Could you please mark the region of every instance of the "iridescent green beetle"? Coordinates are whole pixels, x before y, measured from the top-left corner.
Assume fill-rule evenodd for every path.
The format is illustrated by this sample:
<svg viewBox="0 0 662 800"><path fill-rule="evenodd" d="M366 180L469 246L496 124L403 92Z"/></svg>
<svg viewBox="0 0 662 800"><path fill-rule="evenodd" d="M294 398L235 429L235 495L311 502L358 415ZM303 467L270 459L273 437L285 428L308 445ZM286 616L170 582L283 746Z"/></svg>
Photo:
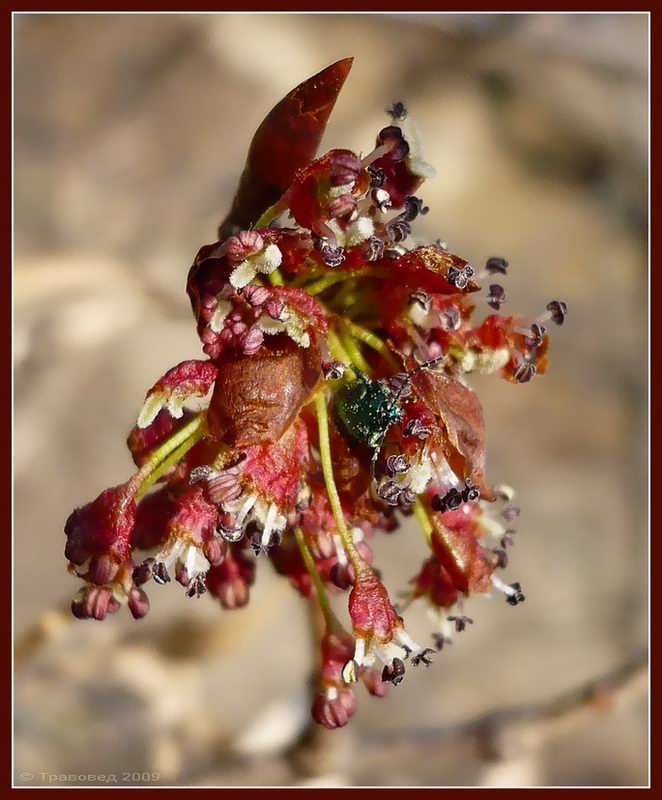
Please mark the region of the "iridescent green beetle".
<svg viewBox="0 0 662 800"><path fill-rule="evenodd" d="M392 390L385 382L372 379L353 365L351 367L357 379L342 386L336 396L336 413L346 432L356 441L373 449L371 470L374 476L374 469L385 437L390 427L401 421L404 415L403 409L397 403L411 391L411 375L422 369L436 367L442 359L436 359L421 364L410 373L402 373L396 377L400 378L397 390Z"/></svg>
<svg viewBox="0 0 662 800"><path fill-rule="evenodd" d="M347 433L357 441L368 446L378 453L384 438L391 425L401 422L403 411L397 404L400 395L392 391L385 383L370 378L355 367L352 367L357 379L342 386L336 395L336 412Z"/></svg>

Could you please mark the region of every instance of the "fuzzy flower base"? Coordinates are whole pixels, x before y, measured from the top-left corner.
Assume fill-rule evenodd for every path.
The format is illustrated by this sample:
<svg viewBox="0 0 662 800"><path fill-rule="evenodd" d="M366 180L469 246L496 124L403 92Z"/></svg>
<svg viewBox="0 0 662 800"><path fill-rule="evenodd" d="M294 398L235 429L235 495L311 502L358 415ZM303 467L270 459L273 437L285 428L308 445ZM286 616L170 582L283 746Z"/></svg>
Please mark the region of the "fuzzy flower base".
<svg viewBox="0 0 662 800"><path fill-rule="evenodd" d="M372 150L365 156L340 148L314 158L325 124L352 62L345 59L300 85L275 107L255 135L234 205L217 241L200 249L190 270L187 286L205 358L175 365L151 387L127 443L137 469L130 478L72 513L66 524L66 558L84 584L71 606L76 617L102 620L125 604L136 619L150 611L146 587L176 580L189 598L207 593L228 611L248 604L258 562L269 562L303 596L319 606L326 625L320 645L319 683L312 705L313 719L330 729L345 725L356 709L355 683L361 682L377 698L402 681L409 666L429 665L434 654L473 621L464 614L467 597L497 590L511 606L525 600L519 583L502 580L518 514L510 488L490 484L485 473L485 433L481 404L467 383L471 372L496 373L516 385L530 380L547 369L548 323L563 324L566 304L552 300L538 317L501 315L507 294L499 282L509 267L504 258L490 257L482 268L474 267L439 243L419 244L412 235L412 224L429 210L417 193L435 171L425 162L416 128L402 103L394 104ZM372 538L397 531L402 517L413 513L429 547L428 556L397 609L372 562ZM418 643L407 633L401 613L415 599L427 603L433 622L430 643ZM338 621L328 601L331 593L348 593L349 627ZM206 410L191 411L191 400L209 397ZM473 314L480 305L490 312L478 323Z"/></svg>

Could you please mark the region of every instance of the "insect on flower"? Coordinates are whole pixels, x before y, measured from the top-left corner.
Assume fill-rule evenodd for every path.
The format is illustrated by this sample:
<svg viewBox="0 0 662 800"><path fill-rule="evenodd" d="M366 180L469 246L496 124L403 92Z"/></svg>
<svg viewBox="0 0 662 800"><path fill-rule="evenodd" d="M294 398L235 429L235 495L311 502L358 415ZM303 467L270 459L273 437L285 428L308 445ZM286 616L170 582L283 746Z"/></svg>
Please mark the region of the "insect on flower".
<svg viewBox="0 0 662 800"><path fill-rule="evenodd" d="M346 432L357 441L366 445L373 450L371 469L374 476L374 467L380 453L382 444L391 426L401 421L404 413L399 404L400 399L411 391L411 375L406 373L397 375L399 385L397 389L392 389L385 381L371 379L354 365L350 365L358 380L346 384L336 393L335 410ZM422 363L416 370L436 367L439 360Z"/></svg>
<svg viewBox="0 0 662 800"><path fill-rule="evenodd" d="M481 322L473 319L479 305L498 313L507 296L501 284L482 285L495 273L506 276L507 260L490 255L481 271L440 243L420 245L412 240L412 223L430 210L416 192L435 172L424 159L419 134L403 103L392 104L387 125L376 133L374 149L364 156L339 148L316 158L320 138L353 61L345 58L299 85L274 107L256 132L230 213L219 228L219 240L200 248L188 273L187 290L205 358L184 360L152 383L127 442L136 470L129 478L73 512L65 524L66 559L83 584L71 607L76 618L100 620L126 606L137 620L149 614L148 589L177 581L188 598L210 597L228 612L248 605L258 572L268 563L321 612L325 625L319 642L321 667L311 710L314 720L329 728L344 726L357 709L356 684L378 698L402 682L409 667L430 666L433 655L474 622L464 611L468 598L497 590L513 606L525 600L520 583L502 580L519 513L512 488L487 481L483 408L469 384L472 372L495 373L517 386L544 375L549 359L548 323L563 324L568 310L562 301L551 300L542 314L530 317L489 313ZM397 606L373 565L372 544L380 534L394 533L411 510L429 551L423 565ZM433 619L432 648L414 641L401 616L412 602L425 601ZM339 620L329 604L331 593L348 593L348 625ZM399 535L418 535L411 526Z"/></svg>

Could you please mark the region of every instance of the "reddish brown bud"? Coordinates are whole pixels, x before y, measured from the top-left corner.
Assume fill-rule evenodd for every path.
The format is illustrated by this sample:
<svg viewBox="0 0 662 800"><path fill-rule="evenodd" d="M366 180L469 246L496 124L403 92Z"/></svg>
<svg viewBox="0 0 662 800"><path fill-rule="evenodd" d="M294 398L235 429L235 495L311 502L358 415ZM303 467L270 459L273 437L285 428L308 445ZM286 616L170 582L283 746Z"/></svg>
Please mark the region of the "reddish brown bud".
<svg viewBox="0 0 662 800"><path fill-rule="evenodd" d="M269 351L251 358L220 364L218 377L208 413L207 424L211 436L231 446L244 447L263 442L276 442L291 424L302 406L307 402L322 376L320 352L312 345L307 349L295 347L279 351Z"/></svg>

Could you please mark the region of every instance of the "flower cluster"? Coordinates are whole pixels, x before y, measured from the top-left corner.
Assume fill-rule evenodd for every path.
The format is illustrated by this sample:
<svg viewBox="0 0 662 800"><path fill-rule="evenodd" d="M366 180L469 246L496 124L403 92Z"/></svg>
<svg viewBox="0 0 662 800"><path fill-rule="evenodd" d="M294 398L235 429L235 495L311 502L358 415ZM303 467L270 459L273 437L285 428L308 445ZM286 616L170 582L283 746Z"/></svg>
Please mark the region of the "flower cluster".
<svg viewBox="0 0 662 800"><path fill-rule="evenodd" d="M491 485L485 474L485 433L481 404L466 382L470 372L495 372L513 383L526 383L547 369L549 324L563 324L567 306L555 299L536 317L502 315L507 293L499 282L509 266L503 258L489 257L483 267L474 267L439 243L419 244L411 231L415 220L430 211L418 194L423 181L435 173L423 158L418 133L403 103L395 103L368 156L338 148L295 165L282 192L252 221L198 251L186 284L205 358L186 361L170 369L149 391L127 443L137 468L131 479L73 512L66 523L66 556L83 585L71 608L77 617L101 620L125 604L136 619L149 613L146 587L176 580L189 598L208 593L227 610L247 605L258 562L269 560L300 594L319 606L326 628L319 644L321 666L311 714L328 728L345 725L357 707L353 684L362 681L373 696L383 696L403 679L407 665L431 664L431 656L473 621L463 613L469 596L497 591L513 606L525 599L519 583L502 580L519 513L509 487ZM413 512L429 552L403 603L396 607L373 564L372 542L381 532L391 533ZM425 600L435 621L429 647L413 641L400 614L417 598ZM329 594L348 593L349 631L331 609ZM288 102L312 92L309 81L293 92ZM482 305L489 313L478 323L473 315ZM189 401L209 397L202 410Z"/></svg>

